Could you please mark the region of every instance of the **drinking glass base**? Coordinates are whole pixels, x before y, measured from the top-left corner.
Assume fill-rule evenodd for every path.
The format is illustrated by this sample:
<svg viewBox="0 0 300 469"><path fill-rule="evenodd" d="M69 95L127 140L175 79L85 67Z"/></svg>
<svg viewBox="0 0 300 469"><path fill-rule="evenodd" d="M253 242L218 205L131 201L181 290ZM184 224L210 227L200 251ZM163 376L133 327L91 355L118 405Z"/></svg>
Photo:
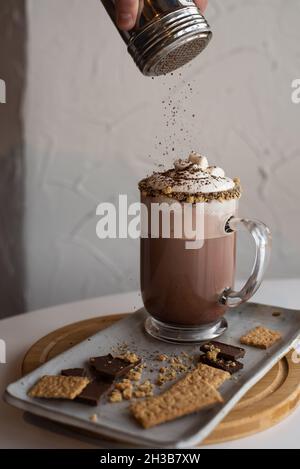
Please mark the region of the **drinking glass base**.
<svg viewBox="0 0 300 469"><path fill-rule="evenodd" d="M157 320L150 316L145 321L145 329L147 333L156 339L166 342L177 344L194 344L213 339L219 336L225 332L228 326L226 319L223 317L214 323L200 326L177 326L164 323Z"/></svg>

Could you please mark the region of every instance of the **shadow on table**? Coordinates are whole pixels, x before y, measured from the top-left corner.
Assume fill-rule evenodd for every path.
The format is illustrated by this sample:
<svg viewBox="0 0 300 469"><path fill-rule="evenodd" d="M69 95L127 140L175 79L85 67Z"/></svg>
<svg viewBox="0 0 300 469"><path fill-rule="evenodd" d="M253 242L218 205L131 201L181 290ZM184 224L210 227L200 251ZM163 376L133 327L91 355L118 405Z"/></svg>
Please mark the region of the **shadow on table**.
<svg viewBox="0 0 300 469"><path fill-rule="evenodd" d="M101 439L93 434L86 431L80 431L76 430L69 426L55 422L39 416L34 415L28 412L24 412L23 417L26 423L36 426L45 430L71 438L75 440L79 440L103 449L110 449L133 448L130 445L106 439L103 436Z"/></svg>

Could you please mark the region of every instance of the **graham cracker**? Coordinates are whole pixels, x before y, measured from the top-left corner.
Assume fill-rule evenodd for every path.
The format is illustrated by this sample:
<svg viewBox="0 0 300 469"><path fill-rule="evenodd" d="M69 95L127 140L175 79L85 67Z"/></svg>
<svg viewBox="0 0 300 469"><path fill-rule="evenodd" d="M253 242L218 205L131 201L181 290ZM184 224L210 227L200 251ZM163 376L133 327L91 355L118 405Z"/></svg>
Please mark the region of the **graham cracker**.
<svg viewBox="0 0 300 469"><path fill-rule="evenodd" d="M143 401L139 401L132 404L130 409L135 419L145 428L149 428L154 426L200 410L213 404L223 402L222 397L216 389L205 381L199 379L195 385L188 382L184 382L185 378L176 383L169 389L160 395L148 398Z"/></svg>
<svg viewBox="0 0 300 469"><path fill-rule="evenodd" d="M129 363L133 364L141 361L140 360L140 359L137 354L136 354L132 352L127 351L126 353L119 355L115 358L118 358L127 361Z"/></svg>
<svg viewBox="0 0 300 469"><path fill-rule="evenodd" d="M261 326L258 326L253 329L249 331L246 335L242 336L240 339L241 344L252 346L263 349L266 349L272 346L276 342L281 339L281 335L279 332L271 330Z"/></svg>
<svg viewBox="0 0 300 469"><path fill-rule="evenodd" d="M196 368L185 376L182 380L177 383L180 384L188 384L195 385L201 381L205 381L212 386L216 388L220 387L223 383L231 377L230 373L205 364L199 363Z"/></svg>
<svg viewBox="0 0 300 469"><path fill-rule="evenodd" d="M67 399L72 400L76 398L83 390L89 383L89 379L85 377L63 376L64 375L52 376L48 376L46 375L41 378L31 389L28 393L29 397L42 398Z"/></svg>

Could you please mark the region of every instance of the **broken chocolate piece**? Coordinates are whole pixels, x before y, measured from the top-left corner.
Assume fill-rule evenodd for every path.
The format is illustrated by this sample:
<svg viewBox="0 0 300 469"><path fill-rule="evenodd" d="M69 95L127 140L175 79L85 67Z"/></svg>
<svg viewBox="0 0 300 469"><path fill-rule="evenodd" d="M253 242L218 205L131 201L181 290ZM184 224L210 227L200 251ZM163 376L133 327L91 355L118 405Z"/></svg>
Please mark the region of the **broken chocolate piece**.
<svg viewBox="0 0 300 469"><path fill-rule="evenodd" d="M97 406L102 395L106 392L112 387L112 381L106 380L100 380L96 379L89 383L86 387L82 392L76 399L76 401L92 406Z"/></svg>
<svg viewBox="0 0 300 469"><path fill-rule="evenodd" d="M86 377L87 375L86 371L82 368L73 368L69 369L65 369L61 371L61 375L66 376L73 376Z"/></svg>
<svg viewBox="0 0 300 469"><path fill-rule="evenodd" d="M90 358L89 362L94 371L99 375L113 379L121 376L127 373L131 369L136 367L141 361L140 359L134 363L130 363L126 360L118 357L113 357L110 353L109 355Z"/></svg>
<svg viewBox="0 0 300 469"><path fill-rule="evenodd" d="M211 341L202 345L200 348L201 351L205 353L212 352L218 349L217 357L222 358L226 360L235 360L239 358L243 358L245 354L245 349L216 341Z"/></svg>
<svg viewBox="0 0 300 469"><path fill-rule="evenodd" d="M222 358L217 358L214 360L209 359L206 354L204 354L200 356L200 362L213 367L229 372L231 374L235 373L243 368L244 365L240 362L231 360L226 360Z"/></svg>

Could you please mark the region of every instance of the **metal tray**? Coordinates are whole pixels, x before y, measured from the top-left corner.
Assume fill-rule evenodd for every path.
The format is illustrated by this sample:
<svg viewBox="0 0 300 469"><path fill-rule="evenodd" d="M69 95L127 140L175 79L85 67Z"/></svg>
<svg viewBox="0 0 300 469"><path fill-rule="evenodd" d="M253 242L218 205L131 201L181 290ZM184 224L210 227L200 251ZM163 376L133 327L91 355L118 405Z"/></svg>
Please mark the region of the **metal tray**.
<svg viewBox="0 0 300 469"><path fill-rule="evenodd" d="M252 303L248 303L229 312L226 316L229 326L227 332L222 335L222 341L239 346L239 337L255 326L260 325L280 331L283 339L266 351L245 346L246 354L243 360L244 368L220 388L225 403L147 430L141 428L130 415L127 401L116 404L112 404L103 399L99 406L94 408L75 402L33 399L27 396L27 392L40 377L47 374L59 374L61 369L84 366L89 357L110 353L119 344L126 342L130 350L135 351L144 358L148 365L142 377L154 379L148 368L159 366L157 361L150 357L158 353L170 354L183 352L192 353L199 351L199 346L177 345L159 342L144 333L144 323L147 313L142 309L73 347L7 387L4 398L9 404L43 417L84 430L139 446L157 448L161 447L184 448L197 445L210 433L250 388L258 381L291 349L296 346L297 340L300 336L300 311L292 310ZM92 422L90 418L95 412L98 416L98 422ZM281 314L278 316L271 315L275 311Z"/></svg>

